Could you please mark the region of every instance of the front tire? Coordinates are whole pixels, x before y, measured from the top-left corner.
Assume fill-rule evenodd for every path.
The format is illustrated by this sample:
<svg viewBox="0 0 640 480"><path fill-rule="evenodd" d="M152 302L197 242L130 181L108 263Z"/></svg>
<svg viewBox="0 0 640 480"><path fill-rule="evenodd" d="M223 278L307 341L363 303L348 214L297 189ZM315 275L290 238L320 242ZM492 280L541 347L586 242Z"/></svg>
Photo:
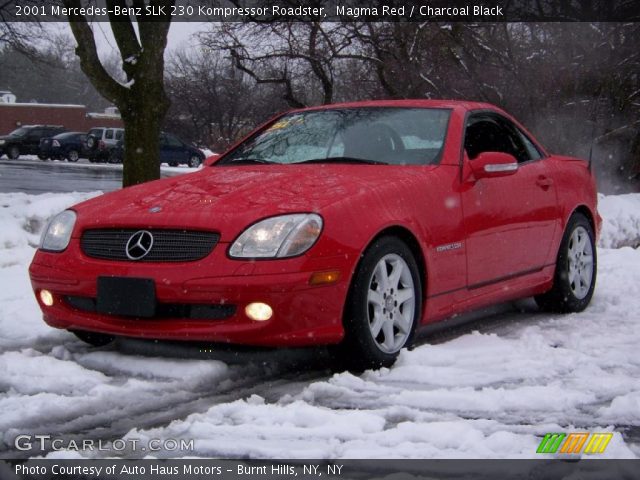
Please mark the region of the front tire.
<svg viewBox="0 0 640 480"><path fill-rule="evenodd" d="M422 285L417 264L412 253L405 243L394 237L382 237L374 242L365 253L355 274L346 305L344 323L345 337L342 343L335 349L342 364L353 370L360 370L371 368L390 367L396 360L401 349L411 344L416 327L419 321L422 305Z"/></svg>
<svg viewBox="0 0 640 480"><path fill-rule="evenodd" d="M536 303L544 310L561 313L578 312L583 311L590 302L595 288L597 269L597 253L593 228L586 216L580 213L576 213L570 218L561 243L557 259L552 290L535 297Z"/></svg>
<svg viewBox="0 0 640 480"><path fill-rule="evenodd" d="M113 336L100 333L80 330L72 330L72 333L78 338L84 342L97 347L104 346L114 341L115 337Z"/></svg>

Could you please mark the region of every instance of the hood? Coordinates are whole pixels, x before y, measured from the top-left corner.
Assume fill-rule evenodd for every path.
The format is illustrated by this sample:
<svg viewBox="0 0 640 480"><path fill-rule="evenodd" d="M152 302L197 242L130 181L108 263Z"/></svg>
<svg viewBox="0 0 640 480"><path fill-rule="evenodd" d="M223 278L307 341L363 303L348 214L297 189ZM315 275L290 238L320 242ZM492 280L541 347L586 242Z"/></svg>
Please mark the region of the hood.
<svg viewBox="0 0 640 480"><path fill-rule="evenodd" d="M295 166L232 166L206 167L198 172L152 182L106 194L72 207L78 214L78 223L74 235L86 228L115 227L150 228L178 228L212 230L220 232L222 242L230 242L249 225L263 218L284 213L313 212L321 214L329 206L339 202L348 202L359 196L390 186L404 185L415 182L415 168L431 168L393 166L316 164Z"/></svg>
<svg viewBox="0 0 640 480"><path fill-rule="evenodd" d="M21 136L13 135L0 135L0 140L4 140L13 139L21 138Z"/></svg>

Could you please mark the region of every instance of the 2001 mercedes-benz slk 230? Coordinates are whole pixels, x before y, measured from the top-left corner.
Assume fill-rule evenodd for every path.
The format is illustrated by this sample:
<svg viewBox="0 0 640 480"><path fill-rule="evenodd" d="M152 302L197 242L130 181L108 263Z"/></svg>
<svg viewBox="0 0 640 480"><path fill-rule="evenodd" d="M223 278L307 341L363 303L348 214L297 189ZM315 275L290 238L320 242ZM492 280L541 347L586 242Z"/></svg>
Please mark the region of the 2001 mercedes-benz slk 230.
<svg viewBox="0 0 640 480"><path fill-rule="evenodd" d="M594 178L586 161L550 154L515 120L495 106L469 102L412 100L339 104L288 112L268 122L199 172L131 187L78 204L51 219L30 268L31 282L48 325L73 331L85 341L101 345L117 336L206 341L259 346L331 345L348 365L363 367L390 366L419 327L465 310L532 295L542 308L565 312L584 310L592 297L596 276L595 239L600 226Z"/></svg>

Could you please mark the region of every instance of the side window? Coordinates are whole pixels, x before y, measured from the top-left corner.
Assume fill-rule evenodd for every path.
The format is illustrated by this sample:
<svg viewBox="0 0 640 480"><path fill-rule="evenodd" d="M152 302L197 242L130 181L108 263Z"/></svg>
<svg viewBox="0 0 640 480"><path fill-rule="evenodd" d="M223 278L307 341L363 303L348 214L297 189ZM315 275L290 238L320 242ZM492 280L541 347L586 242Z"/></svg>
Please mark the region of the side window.
<svg viewBox="0 0 640 480"><path fill-rule="evenodd" d="M537 160L543 157L538 149L528 137L519 129L516 130L531 160Z"/></svg>
<svg viewBox="0 0 640 480"><path fill-rule="evenodd" d="M468 156L472 160L478 157L481 153L490 151L512 153L506 138L506 132L496 122L489 118L485 117L471 118L466 129L465 136L465 144L464 146Z"/></svg>
<svg viewBox="0 0 640 480"><path fill-rule="evenodd" d="M122 130L116 130L115 139L117 140L121 140L123 137L124 131Z"/></svg>
<svg viewBox="0 0 640 480"><path fill-rule="evenodd" d="M107 129L105 132L105 136L104 138L108 140L112 140L114 137L114 131L111 129Z"/></svg>
<svg viewBox="0 0 640 480"><path fill-rule="evenodd" d="M182 142L175 137L174 137L170 135L166 135L166 144L169 146L176 147L180 147L182 146Z"/></svg>
<svg viewBox="0 0 640 480"><path fill-rule="evenodd" d="M102 129L92 129L89 131L89 135L91 135L95 137L100 139L102 136Z"/></svg>
<svg viewBox="0 0 640 480"><path fill-rule="evenodd" d="M37 129L33 129L30 131L29 132L27 136L31 139L35 139L41 137L43 134L43 129L35 128Z"/></svg>
<svg viewBox="0 0 640 480"><path fill-rule="evenodd" d="M481 153L490 151L507 153L515 157L519 163L528 161L533 158L527 149L515 126L506 120L496 115L480 115L476 116L472 116L468 122L465 134L465 149L471 161Z"/></svg>

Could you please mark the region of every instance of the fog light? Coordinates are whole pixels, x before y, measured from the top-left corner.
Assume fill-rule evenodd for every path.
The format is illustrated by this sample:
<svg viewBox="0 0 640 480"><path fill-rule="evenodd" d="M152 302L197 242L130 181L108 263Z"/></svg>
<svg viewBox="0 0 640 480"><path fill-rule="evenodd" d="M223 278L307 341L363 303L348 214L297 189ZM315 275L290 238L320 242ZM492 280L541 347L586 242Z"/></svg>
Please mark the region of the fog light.
<svg viewBox="0 0 640 480"><path fill-rule="evenodd" d="M256 302L250 304L246 306L245 311L246 315L251 319L255 321L266 321L270 319L273 315L273 311L271 307L264 303Z"/></svg>
<svg viewBox="0 0 640 480"><path fill-rule="evenodd" d="M41 290L39 294L41 302L46 306L52 306L54 302L54 300L53 296L51 292L47 290Z"/></svg>

